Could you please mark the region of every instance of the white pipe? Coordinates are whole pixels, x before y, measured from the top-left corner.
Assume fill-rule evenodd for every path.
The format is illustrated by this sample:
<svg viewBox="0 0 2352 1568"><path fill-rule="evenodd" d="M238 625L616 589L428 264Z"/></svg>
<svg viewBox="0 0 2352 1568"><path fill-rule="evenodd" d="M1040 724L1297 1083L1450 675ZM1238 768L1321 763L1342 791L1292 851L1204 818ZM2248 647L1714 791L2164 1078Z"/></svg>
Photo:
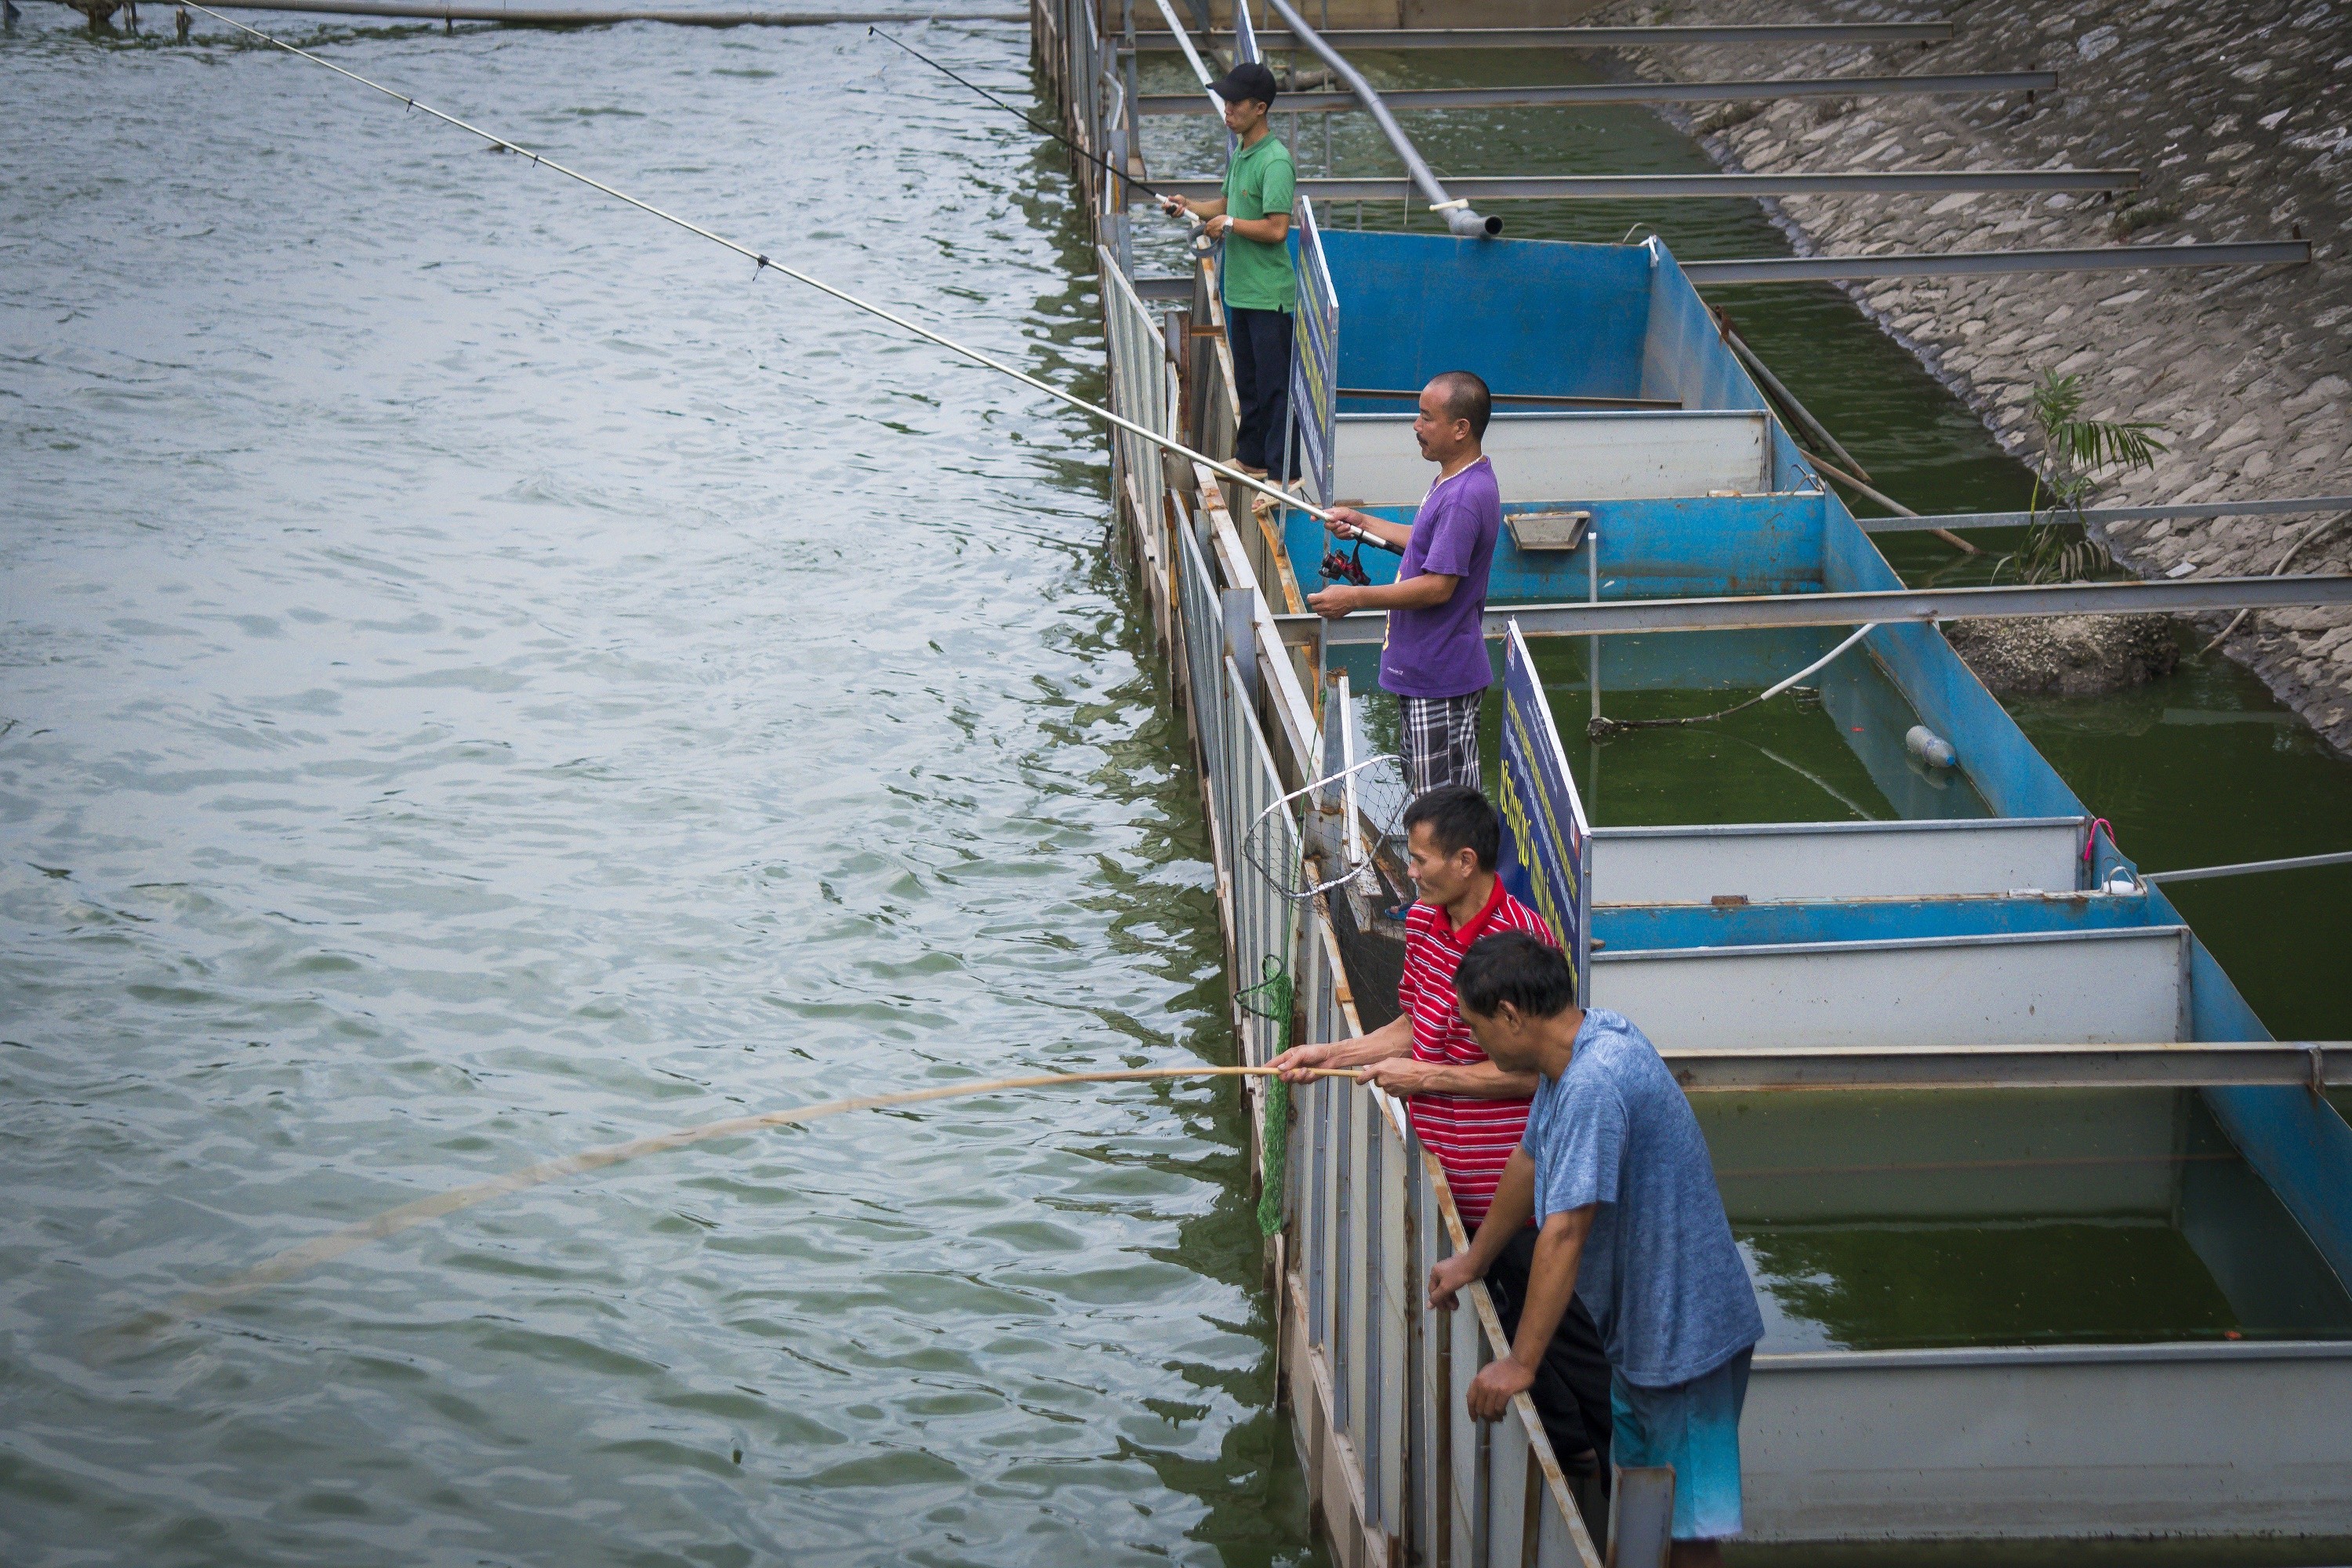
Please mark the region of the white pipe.
<svg viewBox="0 0 2352 1568"><path fill-rule="evenodd" d="M1760 703L1778 695L1824 668L1875 629L1875 624L1866 624L1821 658L1763 692L1755 701Z"/></svg>

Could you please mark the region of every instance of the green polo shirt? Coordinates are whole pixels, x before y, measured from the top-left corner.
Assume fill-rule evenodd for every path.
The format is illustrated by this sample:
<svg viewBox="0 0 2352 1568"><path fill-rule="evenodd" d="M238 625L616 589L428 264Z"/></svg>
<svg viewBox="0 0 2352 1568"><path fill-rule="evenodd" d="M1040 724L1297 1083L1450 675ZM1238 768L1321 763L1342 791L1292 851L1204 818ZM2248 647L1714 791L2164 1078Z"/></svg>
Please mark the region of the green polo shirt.
<svg viewBox="0 0 2352 1568"><path fill-rule="evenodd" d="M1296 169L1289 150L1270 132L1252 146L1235 149L1223 186L1228 216L1250 221L1295 211ZM1225 303L1231 308L1296 311L1297 281L1286 242L1268 244L1229 232L1223 241Z"/></svg>

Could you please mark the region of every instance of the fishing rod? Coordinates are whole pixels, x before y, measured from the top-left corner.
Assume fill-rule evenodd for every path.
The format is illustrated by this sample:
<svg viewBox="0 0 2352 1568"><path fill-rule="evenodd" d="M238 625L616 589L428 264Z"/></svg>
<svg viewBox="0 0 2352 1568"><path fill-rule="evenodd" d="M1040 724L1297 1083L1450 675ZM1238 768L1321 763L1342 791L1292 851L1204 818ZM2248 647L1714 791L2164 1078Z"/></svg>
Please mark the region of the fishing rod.
<svg viewBox="0 0 2352 1568"><path fill-rule="evenodd" d="M1024 111L888 33L870 25L867 35L884 39L1018 119L1036 132L1055 141L1106 172L1165 204L1175 199L1114 165L1069 137L1030 117Z"/></svg>
<svg viewBox="0 0 2352 1568"><path fill-rule="evenodd" d="M1269 481L1186 446L1163 434L1104 407L747 246L470 122L193 0L184 0L184 6L273 47L319 66L504 151L515 154L753 262L757 275L771 269L982 365L1246 488L1328 523L1332 514Z"/></svg>
<svg viewBox="0 0 2352 1568"><path fill-rule="evenodd" d="M220 1284L186 1293L171 1307L123 1324L121 1333L150 1336L190 1318L213 1310L371 1244L491 1199L649 1155L721 1139L806 1123L845 1113L1022 1089L1084 1084L1276 1076L1271 1067L1177 1067L1024 1076L851 1098L728 1119L544 1160L508 1173L430 1194L295 1246ZM1360 1069L1318 1068L1293 1069L1307 1078L1355 1079Z"/></svg>

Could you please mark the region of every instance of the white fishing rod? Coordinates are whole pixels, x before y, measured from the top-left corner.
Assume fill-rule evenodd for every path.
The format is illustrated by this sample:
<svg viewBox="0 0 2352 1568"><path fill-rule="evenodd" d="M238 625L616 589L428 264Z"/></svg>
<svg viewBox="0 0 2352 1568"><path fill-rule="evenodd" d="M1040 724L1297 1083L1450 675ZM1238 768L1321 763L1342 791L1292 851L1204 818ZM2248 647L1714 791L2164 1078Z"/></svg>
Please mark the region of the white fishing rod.
<svg viewBox="0 0 2352 1568"><path fill-rule="evenodd" d="M1246 487L1330 523L1332 514L1265 480L1194 449L1049 383L742 244L449 113L192 0L185 0L186 7L284 52L317 65L499 148L520 156L754 262L755 275L770 268L982 366L999 373Z"/></svg>

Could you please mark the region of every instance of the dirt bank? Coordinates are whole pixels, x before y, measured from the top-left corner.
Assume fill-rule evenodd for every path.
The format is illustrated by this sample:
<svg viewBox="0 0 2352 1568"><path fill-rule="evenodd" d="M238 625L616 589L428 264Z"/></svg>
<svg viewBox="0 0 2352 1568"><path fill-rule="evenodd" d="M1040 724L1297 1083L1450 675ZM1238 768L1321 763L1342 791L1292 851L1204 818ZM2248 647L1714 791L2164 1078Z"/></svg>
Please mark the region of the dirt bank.
<svg viewBox="0 0 2352 1568"><path fill-rule="evenodd" d="M2047 68L2060 73L2058 92L1986 99L1879 98L1726 106L1692 121L1718 161L1743 170L2073 166L2139 168L2143 188L2116 195L1788 198L1778 212L1801 250L1833 252L2168 243L2300 236L2315 241L2313 265L2294 268L2035 275L1854 284L1853 297L1978 411L2012 450L2030 447L2026 393L2042 370L2082 373L2096 416L2158 420L2171 448L2156 469L2110 487L2105 504L2352 492L2352 273L2344 253L2352 208L2352 6L2340 0L2099 0L2062 7L2039 0L1975 0L1911 10L1850 0L1754 0L1740 21L1947 19L1957 25L1952 43L1774 51L1690 49L1632 62L1643 74L1708 78ZM2228 647L2338 746L2352 750L2352 612L2283 611L2251 616ZM2116 525L2107 542L2123 562L2147 575L2268 573L2315 517ZM2352 523L2298 552L2294 572L2352 571ZM1622 5L1593 14L1594 22L1715 20L1688 8ZM1936 497L1905 496L1926 510Z"/></svg>

